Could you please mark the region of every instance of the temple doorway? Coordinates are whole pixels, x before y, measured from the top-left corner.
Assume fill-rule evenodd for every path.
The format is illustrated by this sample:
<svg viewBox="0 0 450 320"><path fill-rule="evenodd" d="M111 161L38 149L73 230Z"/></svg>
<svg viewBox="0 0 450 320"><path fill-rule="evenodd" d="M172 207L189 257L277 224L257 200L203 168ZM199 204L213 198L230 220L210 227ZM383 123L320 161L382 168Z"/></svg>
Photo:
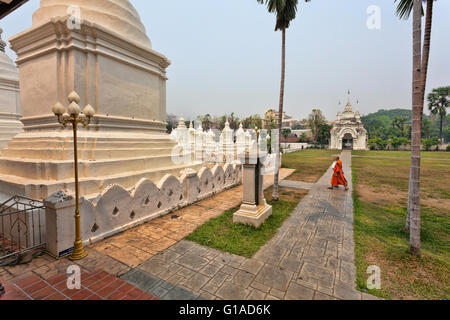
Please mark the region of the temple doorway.
<svg viewBox="0 0 450 320"><path fill-rule="evenodd" d="M351 134L348 133L343 137L342 142L342 149L345 150L353 150L353 146L354 142L353 138Z"/></svg>

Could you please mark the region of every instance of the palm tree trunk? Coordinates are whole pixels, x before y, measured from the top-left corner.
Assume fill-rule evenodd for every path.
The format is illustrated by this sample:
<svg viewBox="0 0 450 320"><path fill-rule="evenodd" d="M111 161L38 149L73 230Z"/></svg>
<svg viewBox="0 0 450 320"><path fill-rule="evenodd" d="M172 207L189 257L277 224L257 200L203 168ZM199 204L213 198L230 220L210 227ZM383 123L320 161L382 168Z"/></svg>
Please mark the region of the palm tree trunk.
<svg viewBox="0 0 450 320"><path fill-rule="evenodd" d="M432 25L433 13L433 4L434 0L427 0L426 20L425 25L425 30L423 47L422 68L422 82L423 80L422 87L423 92L422 95L422 101L424 101L427 78L428 69L429 61L430 48L431 38Z"/></svg>
<svg viewBox="0 0 450 320"><path fill-rule="evenodd" d="M441 146L443 143L443 123L444 115L442 112L440 115L440 134L439 139Z"/></svg>
<svg viewBox="0 0 450 320"><path fill-rule="evenodd" d="M424 41L423 48L422 71L422 99L421 97L422 105L422 112L420 116L420 120L422 124L423 108L423 102L425 98L425 94L427 78L429 59L430 48L431 40L432 22L433 18L433 4L434 0L427 0L426 18L425 27ZM408 231L410 230L411 219L411 209L413 205L412 200L412 196L411 187L412 177L410 176L409 194L408 201L408 210L405 229Z"/></svg>
<svg viewBox="0 0 450 320"><path fill-rule="evenodd" d="M420 167L421 145L421 122L423 111L423 94L422 57L421 50L422 26L421 15L422 9L421 4L421 0L414 0L413 19L413 72L412 95L413 109L412 132L412 147L410 185L409 195L410 201L410 252L414 255L420 255L420 234L421 230L420 211Z"/></svg>
<svg viewBox="0 0 450 320"><path fill-rule="evenodd" d="M282 45L281 78L280 93L279 108L278 131L279 132L278 137L278 151L276 154L274 182L272 198L273 201L278 201L279 197L279 166L281 159L280 160L281 144L281 134L282 126L283 110L284 98L285 76L285 66L286 44L286 30L284 27L282 30Z"/></svg>

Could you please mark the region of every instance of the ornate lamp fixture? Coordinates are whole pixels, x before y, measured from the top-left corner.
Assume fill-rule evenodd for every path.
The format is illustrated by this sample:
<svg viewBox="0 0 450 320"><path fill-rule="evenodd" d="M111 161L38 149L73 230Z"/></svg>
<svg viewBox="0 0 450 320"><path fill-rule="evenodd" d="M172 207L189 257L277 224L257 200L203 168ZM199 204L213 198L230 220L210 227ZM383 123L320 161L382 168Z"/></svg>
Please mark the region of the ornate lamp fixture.
<svg viewBox="0 0 450 320"><path fill-rule="evenodd" d="M68 100L70 104L66 112L65 106L58 102L52 109L53 113L58 117L58 122L64 126L62 127L67 127L68 123L72 125L73 132L74 152L75 188L76 205L75 214L75 234L76 236L74 244L74 250L69 258L72 261L80 260L86 257L88 254L83 247L81 235L79 202L79 191L78 168L77 132L79 124L86 128L90 123L92 118L95 114L95 111L92 106L87 105L82 112L78 104L80 101L80 96L75 92L71 92L68 97Z"/></svg>

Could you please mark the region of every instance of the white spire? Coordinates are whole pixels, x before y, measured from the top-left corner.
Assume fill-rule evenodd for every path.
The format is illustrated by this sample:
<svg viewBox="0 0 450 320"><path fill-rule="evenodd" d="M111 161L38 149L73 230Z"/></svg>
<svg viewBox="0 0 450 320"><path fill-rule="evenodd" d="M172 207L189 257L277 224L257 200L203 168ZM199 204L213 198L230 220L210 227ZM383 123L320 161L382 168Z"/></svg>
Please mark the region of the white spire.
<svg viewBox="0 0 450 320"><path fill-rule="evenodd" d="M186 128L185 121L182 114L181 114L180 118L178 122L178 128L182 129L181 128L185 129Z"/></svg>

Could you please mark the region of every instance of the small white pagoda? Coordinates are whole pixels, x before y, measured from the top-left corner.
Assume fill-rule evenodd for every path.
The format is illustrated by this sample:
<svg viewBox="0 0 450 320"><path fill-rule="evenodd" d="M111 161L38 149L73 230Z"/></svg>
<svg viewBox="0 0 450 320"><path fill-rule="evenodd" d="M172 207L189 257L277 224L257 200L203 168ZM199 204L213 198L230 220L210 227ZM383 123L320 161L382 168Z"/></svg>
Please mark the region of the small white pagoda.
<svg viewBox="0 0 450 320"><path fill-rule="evenodd" d="M336 149L341 150L345 149L352 150L367 150L368 146L368 137L367 132L361 120L361 116L359 111L354 112L349 97L348 102L343 112L339 112L337 115L337 120L331 132L330 149Z"/></svg>

